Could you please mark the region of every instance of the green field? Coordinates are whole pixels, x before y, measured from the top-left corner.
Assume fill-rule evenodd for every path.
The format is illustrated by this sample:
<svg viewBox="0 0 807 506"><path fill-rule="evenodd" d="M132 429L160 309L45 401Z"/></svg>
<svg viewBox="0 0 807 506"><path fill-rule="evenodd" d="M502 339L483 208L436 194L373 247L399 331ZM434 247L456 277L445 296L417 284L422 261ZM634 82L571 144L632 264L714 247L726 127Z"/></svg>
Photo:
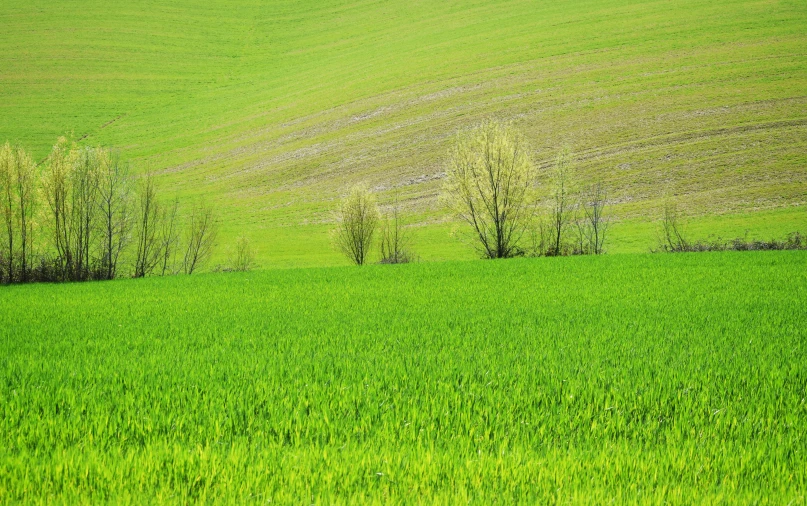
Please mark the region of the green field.
<svg viewBox="0 0 807 506"><path fill-rule="evenodd" d="M427 258L461 258L467 253L443 233L446 216L437 199L445 153L456 131L491 115L513 121L532 141L538 163L546 164L563 144L576 152L582 181L603 180L610 190L613 214L622 224L612 237L612 251L644 251L654 243L643 231L659 214L660 199L671 196L694 222L718 225L708 233L725 234L720 216L749 220L751 232L765 238L796 214L807 222L807 10L801 0L569 1L495 0L424 2L352 0L300 1L120 2L85 0L58 3L6 0L0 17L0 140L18 141L42 159L58 135L71 132L84 143L117 146L142 169L157 170L167 195L205 196L217 203L222 220L220 258L239 234L254 238L263 265L333 265L342 261L329 250L326 225L336 201L354 183L368 184L387 203L399 191L412 221L428 230L416 245Z"/></svg>
<svg viewBox="0 0 807 506"><path fill-rule="evenodd" d="M807 255L803 252L756 252L523 259L506 261L426 263L358 268L294 269L76 284L13 286L0 290L0 503L127 503L230 501L241 503L536 503L711 503L804 504L807 487Z"/></svg>
<svg viewBox="0 0 807 506"><path fill-rule="evenodd" d="M0 14L0 143L18 143L43 162L58 136L68 134L83 145L114 147L139 174L153 171L163 198L180 197L185 215L201 199L214 204L219 220L218 247L207 271L226 266L241 235L254 246L259 270L104 282L0 286L0 504L140 503L441 504L478 503L806 504L807 489L807 251L653 255L663 205L675 204L691 240L780 238L790 232L807 232L807 9L803 0L494 0L444 1L354 0L68 1L4 0ZM512 123L532 145L542 206L547 201L553 159L564 146L571 150L577 184L602 183L608 192L609 238L604 256L474 261L474 250L457 238L458 224L440 200L448 150L459 131L490 118ZM398 199L416 263L349 268L329 236L338 202L357 183L372 190L384 213ZM45 200L33 217L37 254L45 243Z"/></svg>

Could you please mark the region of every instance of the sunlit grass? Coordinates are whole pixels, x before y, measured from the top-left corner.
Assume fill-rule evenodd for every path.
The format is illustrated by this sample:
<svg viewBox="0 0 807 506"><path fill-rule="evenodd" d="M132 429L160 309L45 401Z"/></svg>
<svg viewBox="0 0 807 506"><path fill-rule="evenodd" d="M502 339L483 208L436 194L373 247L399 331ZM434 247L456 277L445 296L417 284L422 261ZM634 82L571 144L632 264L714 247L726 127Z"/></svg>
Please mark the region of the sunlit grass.
<svg viewBox="0 0 807 506"><path fill-rule="evenodd" d="M424 224L446 218L436 199L446 151L456 130L490 116L513 120L534 144L539 162L549 161L563 144L578 154L581 182L604 180L619 218L638 223L638 231L657 216L660 200L668 196L692 216L748 215L803 205L807 199L806 66L804 54L807 13L800 2L702 1L637 3L611 0L560 2L519 0L460 2L265 2L256 0L122 4L87 0L67 4L10 1L0 13L0 140L19 141L42 159L58 135L71 131L86 143L117 146L143 170L156 169L168 195L205 196L217 204L225 228L237 235L264 236L264 231L292 226L304 236L300 243L313 245L335 202L355 182L367 183L387 203L398 190L408 212ZM614 228L614 250L646 250L634 241L635 230ZM270 240L260 247L264 266L287 265ZM301 249L293 264L311 265L328 252ZM778 229L778 214L766 214L765 228Z"/></svg>
<svg viewBox="0 0 807 506"><path fill-rule="evenodd" d="M77 284L6 287L0 295L0 501L182 502L208 499L292 503L521 501L539 503L574 501L786 503L802 501L807 479L804 467L807 369L805 357L807 258L802 251L591 257L286 270Z"/></svg>

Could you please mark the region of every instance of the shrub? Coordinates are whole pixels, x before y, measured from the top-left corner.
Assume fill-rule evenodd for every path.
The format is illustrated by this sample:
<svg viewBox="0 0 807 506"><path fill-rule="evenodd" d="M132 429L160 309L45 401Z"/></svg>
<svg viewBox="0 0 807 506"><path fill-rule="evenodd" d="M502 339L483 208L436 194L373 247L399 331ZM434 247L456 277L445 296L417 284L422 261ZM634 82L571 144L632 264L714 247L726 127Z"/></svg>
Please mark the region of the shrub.
<svg viewBox="0 0 807 506"><path fill-rule="evenodd" d="M736 238L728 240L723 240L719 238L710 241L706 240L688 241L674 248L672 248L663 243L658 249L650 250L653 252L700 252L723 251L754 251L777 250L807 250L807 238L802 234L798 232L793 232L781 239L760 240L758 239L750 240L746 238Z"/></svg>
<svg viewBox="0 0 807 506"><path fill-rule="evenodd" d="M690 251L691 246L689 241L686 236L685 226L680 219L676 205L667 200L664 205L661 225L661 229L658 241L660 251L677 252Z"/></svg>
<svg viewBox="0 0 807 506"><path fill-rule="evenodd" d="M366 262L373 236L379 220L379 213L375 200L368 190L362 187L355 187L342 202L337 213L337 226L333 232L335 244L355 265L362 265Z"/></svg>
<svg viewBox="0 0 807 506"><path fill-rule="evenodd" d="M241 236L236 240L234 255L230 263L231 270L235 271L244 272L248 271L253 267L254 263L255 254L250 241L247 237Z"/></svg>
<svg viewBox="0 0 807 506"><path fill-rule="evenodd" d="M409 250L409 237L403 227L400 215L400 208L398 204L397 194L391 211L384 221L382 228L380 250L381 248L381 258L380 263L385 264L391 264L408 263L414 260L413 256Z"/></svg>

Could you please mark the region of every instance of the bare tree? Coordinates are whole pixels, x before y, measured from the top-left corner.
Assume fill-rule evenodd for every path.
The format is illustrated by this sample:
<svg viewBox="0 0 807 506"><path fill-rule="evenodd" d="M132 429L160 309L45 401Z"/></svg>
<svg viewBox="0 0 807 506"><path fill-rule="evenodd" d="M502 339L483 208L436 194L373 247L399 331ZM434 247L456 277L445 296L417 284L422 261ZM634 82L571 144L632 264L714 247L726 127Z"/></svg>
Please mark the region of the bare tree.
<svg viewBox="0 0 807 506"><path fill-rule="evenodd" d="M101 160L101 167L99 181L99 201L101 220L101 253L100 257L102 276L106 279L112 279L116 277L119 259L122 252L129 242L132 223L132 180L127 166L120 162L118 155L107 150L99 150L98 154Z"/></svg>
<svg viewBox="0 0 807 506"><path fill-rule="evenodd" d="M584 214L582 213L579 207L572 217L571 222L576 231L575 244L572 250L572 254L577 255L582 255L591 253L588 241L589 231L589 224Z"/></svg>
<svg viewBox="0 0 807 506"><path fill-rule="evenodd" d="M604 245L609 222L605 216L605 210L607 194L601 183L596 183L587 190L583 192L581 201L582 215L582 237L583 241L581 253L602 254L604 251Z"/></svg>
<svg viewBox="0 0 807 506"><path fill-rule="evenodd" d="M337 226L334 232L334 240L339 249L353 262L357 265L362 265L366 262L379 217L379 214L376 203L369 191L362 187L354 187L349 194L342 202L337 213Z"/></svg>
<svg viewBox="0 0 807 506"><path fill-rule="evenodd" d="M552 233L546 254L556 256L564 254L564 235L573 217L575 211L572 196L573 178L569 150L564 148L557 157L553 175L552 206L550 213L549 225Z"/></svg>
<svg viewBox="0 0 807 506"><path fill-rule="evenodd" d="M444 190L445 201L458 217L473 228L472 236L482 256L488 258L505 258L521 254L520 242L528 227L533 209L533 192L535 181L535 168L523 139L514 129L499 122L491 121L482 124L467 132L459 135L450 155Z"/></svg>
<svg viewBox="0 0 807 506"><path fill-rule="evenodd" d="M409 238L402 226L402 221L400 215L400 207L398 201L398 196L396 192L394 203L390 213L386 217L382 225L381 242L381 263L393 264L402 263L408 263L411 259L411 255L408 250Z"/></svg>
<svg viewBox="0 0 807 506"><path fill-rule="evenodd" d="M164 207L163 215L160 221L160 245L161 257L160 261L161 275L172 274L176 272L176 253L179 248L180 234L178 219L178 214L179 200L175 198L171 205Z"/></svg>
<svg viewBox="0 0 807 506"><path fill-rule="evenodd" d="M542 214L536 213L530 223L529 228L529 249L528 253L532 256L539 256L546 255L549 246L551 233L548 221Z"/></svg>
<svg viewBox="0 0 807 506"><path fill-rule="evenodd" d="M157 198L153 174L147 173L141 181L138 190L138 207L136 227L136 250L134 270L134 277L143 277L149 275L157 265L161 257L161 251L158 233L160 229L160 206Z"/></svg>
<svg viewBox="0 0 807 506"><path fill-rule="evenodd" d="M669 200L665 200L662 219L661 230L661 234L659 238L660 249L664 251L675 252L680 252L687 251L690 247L690 243L686 237L685 228L679 217L677 208L674 203Z"/></svg>
<svg viewBox="0 0 807 506"><path fill-rule="evenodd" d="M249 237L241 236L236 240L235 251L235 255L231 263L233 270L241 272L249 271L253 267L255 255Z"/></svg>
<svg viewBox="0 0 807 506"><path fill-rule="evenodd" d="M16 171L15 175L18 225L20 233L20 278L21 282L27 282L31 266L33 234L33 222L37 201L36 194L37 178L36 164L30 155L23 148L17 148L16 153Z"/></svg>
<svg viewBox="0 0 807 506"><path fill-rule="evenodd" d="M71 204L70 208L71 214L68 218L71 222L69 240L73 254L72 258L73 262L68 271L71 280L87 280L93 276L93 267L90 254L98 222L98 203L101 160L97 151L90 148L80 148L74 162L71 173L70 196Z"/></svg>
<svg viewBox="0 0 807 506"><path fill-rule="evenodd" d="M187 232L187 247L184 258L183 266L185 274L191 274L205 263L209 259L212 254L217 234L217 226L214 213L213 208L205 203L201 203L192 209Z"/></svg>

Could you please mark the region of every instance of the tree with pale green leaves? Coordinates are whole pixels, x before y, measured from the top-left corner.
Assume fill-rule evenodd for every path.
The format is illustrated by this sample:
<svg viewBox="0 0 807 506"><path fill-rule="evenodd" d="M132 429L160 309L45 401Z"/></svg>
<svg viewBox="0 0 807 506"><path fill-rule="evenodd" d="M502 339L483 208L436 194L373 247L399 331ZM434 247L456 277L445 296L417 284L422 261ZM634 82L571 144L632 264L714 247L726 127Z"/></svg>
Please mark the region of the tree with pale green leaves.
<svg viewBox="0 0 807 506"><path fill-rule="evenodd" d="M1 277L9 281L26 281L31 267L33 234L33 223L37 199L37 176L36 165L29 153L23 149L6 143L0 150L0 215L3 221L2 232L3 239L0 251L3 272Z"/></svg>
<svg viewBox="0 0 807 506"><path fill-rule="evenodd" d="M375 199L366 188L360 186L353 188L341 203L336 216L337 225L333 232L334 241L337 246L355 265L365 265L372 243L373 237L379 221L379 212Z"/></svg>
<svg viewBox="0 0 807 506"><path fill-rule="evenodd" d="M521 242L527 232L534 209L536 170L527 145L521 134L510 125L495 121L487 121L468 131L459 134L450 153L444 188L444 200L453 213L471 228L470 236L480 254L486 258L507 258L522 254Z"/></svg>

